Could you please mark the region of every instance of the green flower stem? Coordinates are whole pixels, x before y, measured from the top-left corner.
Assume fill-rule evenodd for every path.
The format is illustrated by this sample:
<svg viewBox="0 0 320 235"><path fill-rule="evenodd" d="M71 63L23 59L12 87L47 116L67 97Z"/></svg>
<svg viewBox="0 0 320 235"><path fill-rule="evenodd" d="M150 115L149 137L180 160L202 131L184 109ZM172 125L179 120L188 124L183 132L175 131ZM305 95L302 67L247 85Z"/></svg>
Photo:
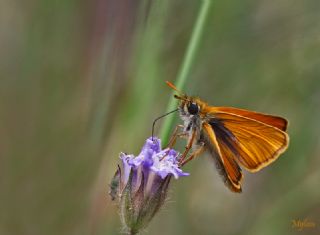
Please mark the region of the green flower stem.
<svg viewBox="0 0 320 235"><path fill-rule="evenodd" d="M175 85L179 90L183 90L185 84L188 76L190 72L201 37L202 33L208 14L210 7L211 0L202 0L201 8L194 27L192 33L185 55L176 80ZM163 125L160 135L163 143L167 143L169 139L174 120L174 115L170 115L172 116L168 116ZM174 110L177 106L177 100L172 97L169 102L167 108L167 112Z"/></svg>

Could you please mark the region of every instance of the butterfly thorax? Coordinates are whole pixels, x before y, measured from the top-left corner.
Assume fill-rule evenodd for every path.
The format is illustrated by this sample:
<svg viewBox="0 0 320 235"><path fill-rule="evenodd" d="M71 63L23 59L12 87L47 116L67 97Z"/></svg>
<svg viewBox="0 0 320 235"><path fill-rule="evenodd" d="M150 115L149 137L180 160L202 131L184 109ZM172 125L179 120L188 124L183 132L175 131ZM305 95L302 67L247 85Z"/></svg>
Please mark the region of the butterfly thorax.
<svg viewBox="0 0 320 235"><path fill-rule="evenodd" d="M189 136L187 137L191 138L192 132L195 131L196 133L196 138L198 141L194 144L199 145L203 144L201 140L202 140L202 125L206 120L206 113L202 111L207 107L207 104L196 97L193 97L183 96L180 102L179 109L180 116L184 123L184 132Z"/></svg>

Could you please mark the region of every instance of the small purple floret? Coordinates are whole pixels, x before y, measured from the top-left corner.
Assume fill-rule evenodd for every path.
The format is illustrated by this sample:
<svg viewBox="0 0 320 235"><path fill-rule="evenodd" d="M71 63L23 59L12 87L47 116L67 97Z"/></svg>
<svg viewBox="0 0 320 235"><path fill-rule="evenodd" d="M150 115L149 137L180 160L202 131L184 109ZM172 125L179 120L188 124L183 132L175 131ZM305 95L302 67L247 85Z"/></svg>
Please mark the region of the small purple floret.
<svg viewBox="0 0 320 235"><path fill-rule="evenodd" d="M179 154L178 152L172 149L167 149L161 150L161 143L160 139L154 137L152 138L148 138L139 155L135 157L132 155L127 155L123 153L119 154L122 161L124 170L124 179L125 183L128 179L131 168L138 168L142 165L144 173L150 173L148 171L152 171L163 179L167 176L171 174L177 179L183 176L188 176L189 174L182 171L178 166L178 162L177 158Z"/></svg>

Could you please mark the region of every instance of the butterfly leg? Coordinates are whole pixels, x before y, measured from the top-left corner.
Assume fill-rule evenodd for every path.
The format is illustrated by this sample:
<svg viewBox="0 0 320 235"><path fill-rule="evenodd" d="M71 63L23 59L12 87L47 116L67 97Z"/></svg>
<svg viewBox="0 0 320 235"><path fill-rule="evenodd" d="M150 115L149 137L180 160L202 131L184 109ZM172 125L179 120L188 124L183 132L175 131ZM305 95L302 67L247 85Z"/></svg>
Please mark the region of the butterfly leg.
<svg viewBox="0 0 320 235"><path fill-rule="evenodd" d="M191 153L191 155L186 159L182 162L181 163L180 165L182 166L189 162L190 161L194 158L202 154L205 150L205 149L204 145L201 145L195 152Z"/></svg>
<svg viewBox="0 0 320 235"><path fill-rule="evenodd" d="M192 147L194 141L196 136L196 130L193 130L191 135L191 139L190 137L189 140L185 148L185 150L182 155L180 159L180 164L184 161L188 153Z"/></svg>
<svg viewBox="0 0 320 235"><path fill-rule="evenodd" d="M182 125L177 125L174 130L172 135L171 136L167 147L171 149L175 144L178 137L180 137L184 135L186 133L180 132L182 133L178 133L179 129L182 128L183 130L184 126Z"/></svg>
<svg viewBox="0 0 320 235"><path fill-rule="evenodd" d="M169 142L167 146L168 149L172 149L175 144L178 137L187 137L187 133L183 132L178 133L178 132L180 128L184 128L184 126L182 125L177 125L174 130L170 138ZM168 155L169 151L159 160L161 161Z"/></svg>

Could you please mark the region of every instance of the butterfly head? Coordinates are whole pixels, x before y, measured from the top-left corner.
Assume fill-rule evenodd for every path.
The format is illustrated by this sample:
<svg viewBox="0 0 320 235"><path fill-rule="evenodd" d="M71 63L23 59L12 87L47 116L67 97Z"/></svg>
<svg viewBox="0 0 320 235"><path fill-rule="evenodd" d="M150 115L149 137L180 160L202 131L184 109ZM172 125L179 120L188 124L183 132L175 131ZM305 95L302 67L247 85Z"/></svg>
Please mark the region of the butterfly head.
<svg viewBox="0 0 320 235"><path fill-rule="evenodd" d="M186 117L194 116L199 114L201 110L204 105L204 103L198 98L188 96L177 89L172 83L168 82L166 84L174 90L178 92L178 96L176 93L174 96L174 98L178 99L180 101L179 108L179 109L181 116Z"/></svg>
<svg viewBox="0 0 320 235"><path fill-rule="evenodd" d="M186 95L181 96L177 95L174 95L174 97L180 101L179 106L179 110L181 115L184 116L192 116L197 115L200 113L201 107L200 105L195 98L191 97L189 97Z"/></svg>

